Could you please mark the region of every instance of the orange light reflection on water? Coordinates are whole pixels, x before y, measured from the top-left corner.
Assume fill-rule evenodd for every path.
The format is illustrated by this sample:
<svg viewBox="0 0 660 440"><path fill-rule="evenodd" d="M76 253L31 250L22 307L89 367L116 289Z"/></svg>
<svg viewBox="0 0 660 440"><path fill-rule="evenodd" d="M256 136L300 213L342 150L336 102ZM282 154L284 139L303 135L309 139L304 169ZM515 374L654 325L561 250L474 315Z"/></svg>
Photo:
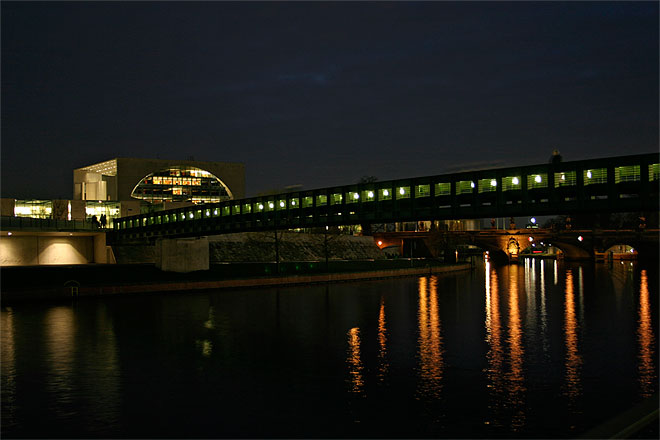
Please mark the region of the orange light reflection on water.
<svg viewBox="0 0 660 440"><path fill-rule="evenodd" d="M565 383L565 395L572 401L581 394L580 372L582 361L578 347L578 323L576 317L574 287L573 275L571 270L566 270L566 277L565 302L565 310L564 323L566 354L565 359L565 368L566 372Z"/></svg>
<svg viewBox="0 0 660 440"><path fill-rule="evenodd" d="M518 297L518 265L513 265L509 267L509 336L508 338L510 371L508 375L509 402L513 409L513 413L510 427L516 430L524 426L526 417L525 416L524 395L525 391L523 369L524 348L522 342L522 333L519 302Z"/></svg>
<svg viewBox="0 0 660 440"><path fill-rule="evenodd" d="M383 381L388 371L389 367L387 360L387 334L386 325L385 308L384 299L381 297L378 321L378 344L379 348L378 355L378 377L380 381Z"/></svg>
<svg viewBox="0 0 660 440"><path fill-rule="evenodd" d="M418 346L420 381L420 392L423 396L439 398L442 392L443 364L443 354L441 328L439 314L437 290L437 277L433 276L429 278L425 277L419 278L419 304L418 317L419 329Z"/></svg>
<svg viewBox="0 0 660 440"><path fill-rule="evenodd" d="M487 355L488 366L487 375L489 382L488 386L492 398L489 406L492 410L492 420L487 420L485 424L490 424L496 426L501 426L499 418L503 405L503 395L505 391L503 368L503 354L501 336L501 327L499 309L498 277L496 271L490 268L490 263L486 263L486 318L485 322L486 332L486 338L489 348Z"/></svg>
<svg viewBox="0 0 660 440"><path fill-rule="evenodd" d="M349 367L350 380L351 384L351 392L359 394L363 392L364 384L362 373L364 367L361 360L360 341L360 335L359 328L355 327L349 330L348 335L348 352L347 363Z"/></svg>
<svg viewBox="0 0 660 440"><path fill-rule="evenodd" d="M639 378L641 397L650 397L656 391L653 386L655 376L653 347L654 345L654 338L652 326L648 284L647 270L642 270L641 273L639 302L639 324L637 332L639 347Z"/></svg>

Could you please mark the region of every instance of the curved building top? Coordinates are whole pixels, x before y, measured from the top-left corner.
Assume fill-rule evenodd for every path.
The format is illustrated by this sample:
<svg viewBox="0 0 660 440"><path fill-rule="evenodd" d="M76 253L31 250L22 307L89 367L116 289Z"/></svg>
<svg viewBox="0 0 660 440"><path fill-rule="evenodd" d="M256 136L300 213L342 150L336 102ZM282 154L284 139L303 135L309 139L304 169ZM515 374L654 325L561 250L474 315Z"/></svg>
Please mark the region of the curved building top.
<svg viewBox="0 0 660 440"><path fill-rule="evenodd" d="M213 162L189 160L161 159L117 158L74 169L74 200L134 200L138 199L156 203L163 201L186 201L201 202L216 201L245 197L245 164L235 162Z"/></svg>

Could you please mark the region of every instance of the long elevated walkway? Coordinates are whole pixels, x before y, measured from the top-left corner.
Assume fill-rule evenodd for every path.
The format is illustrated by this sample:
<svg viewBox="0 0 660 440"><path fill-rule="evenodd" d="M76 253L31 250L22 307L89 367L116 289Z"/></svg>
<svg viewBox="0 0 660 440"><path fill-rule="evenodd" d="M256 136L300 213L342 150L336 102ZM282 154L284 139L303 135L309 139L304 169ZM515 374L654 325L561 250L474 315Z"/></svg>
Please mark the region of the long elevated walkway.
<svg viewBox="0 0 660 440"><path fill-rule="evenodd" d="M148 240L160 237L193 236L278 229L322 227L332 225L368 224L406 221L570 214L597 212L656 211L659 207L660 153L646 154L474 171L335 187L234 200L121 218L114 222L115 240Z"/></svg>

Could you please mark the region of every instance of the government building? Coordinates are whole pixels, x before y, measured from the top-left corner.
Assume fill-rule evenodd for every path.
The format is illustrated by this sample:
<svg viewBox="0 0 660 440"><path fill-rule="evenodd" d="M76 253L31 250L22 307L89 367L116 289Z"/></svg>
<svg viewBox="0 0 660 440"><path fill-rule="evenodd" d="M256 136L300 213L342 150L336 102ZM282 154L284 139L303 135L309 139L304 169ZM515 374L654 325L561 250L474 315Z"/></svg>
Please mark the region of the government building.
<svg viewBox="0 0 660 440"><path fill-rule="evenodd" d="M115 158L106 161L81 167L73 170L73 197L69 200L30 200L2 199L2 216L10 216L78 220L83 220L104 215L108 218L108 227L114 218L195 204L217 202L245 197L245 167L244 163L183 160L124 158Z"/></svg>

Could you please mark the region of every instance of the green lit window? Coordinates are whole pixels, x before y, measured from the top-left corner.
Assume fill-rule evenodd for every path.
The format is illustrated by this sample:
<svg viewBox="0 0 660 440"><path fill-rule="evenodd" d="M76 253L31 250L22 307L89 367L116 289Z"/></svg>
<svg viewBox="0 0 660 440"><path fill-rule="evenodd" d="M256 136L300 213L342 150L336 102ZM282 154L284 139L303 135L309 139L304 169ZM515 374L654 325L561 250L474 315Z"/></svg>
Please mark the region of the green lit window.
<svg viewBox="0 0 660 440"><path fill-rule="evenodd" d="M222 209L222 216L226 216L230 215L230 206L223 206Z"/></svg>
<svg viewBox="0 0 660 440"><path fill-rule="evenodd" d="M400 187L396 187L396 199L405 199L410 198L410 187L408 186L404 186Z"/></svg>
<svg viewBox="0 0 660 440"><path fill-rule="evenodd" d="M583 173L584 185L598 184L607 183L607 168L600 168L598 169L592 169L584 170Z"/></svg>
<svg viewBox="0 0 660 440"><path fill-rule="evenodd" d="M300 206L300 202L298 198L291 198L289 201L289 208L293 209L301 207Z"/></svg>
<svg viewBox="0 0 660 440"><path fill-rule="evenodd" d="M439 196L450 195L451 193L451 183L447 182L445 183L437 183L435 186L435 196Z"/></svg>
<svg viewBox="0 0 660 440"><path fill-rule="evenodd" d="M381 189L379 195L379 200L391 200L392 198L392 190L388 188L384 189Z"/></svg>
<svg viewBox="0 0 660 440"><path fill-rule="evenodd" d="M243 212L244 214L251 213L252 209L252 204L248 203L247 203L243 205Z"/></svg>
<svg viewBox="0 0 660 440"><path fill-rule="evenodd" d="M210 209L206 209L205 212L205 217L210 217L211 215L211 211Z"/></svg>
<svg viewBox="0 0 660 440"><path fill-rule="evenodd" d="M142 221L142 225L143 227L147 226L147 218L143 218Z"/></svg>
<svg viewBox="0 0 660 440"><path fill-rule="evenodd" d="M307 196L303 198L302 204L303 208L313 207L313 197L311 196Z"/></svg>
<svg viewBox="0 0 660 440"><path fill-rule="evenodd" d="M359 202L360 196L359 192L354 192L352 191L347 193L347 198L346 203L355 203Z"/></svg>
<svg viewBox="0 0 660 440"><path fill-rule="evenodd" d="M170 219L168 214L166 214L162 216L162 222L165 223L169 223Z"/></svg>
<svg viewBox="0 0 660 440"><path fill-rule="evenodd" d="M343 196L342 197L342 193L335 193L331 195L331 203L332 205L341 204Z"/></svg>
<svg viewBox="0 0 660 440"><path fill-rule="evenodd" d="M240 205L237 204L232 206L232 215L239 215L241 213L240 210Z"/></svg>
<svg viewBox="0 0 660 440"><path fill-rule="evenodd" d="M640 181L640 165L633 165L631 166L624 166L615 168L615 183L636 181Z"/></svg>
<svg viewBox="0 0 660 440"><path fill-rule="evenodd" d="M502 190L504 191L519 190L521 189L521 177L519 176L507 176L509 177L502 178L501 182L502 184Z"/></svg>
<svg viewBox="0 0 660 440"><path fill-rule="evenodd" d="M327 205L327 195L321 194L319 195L317 195L316 204L316 206L323 206Z"/></svg>
<svg viewBox="0 0 660 440"><path fill-rule="evenodd" d="M272 211L275 209L275 201L271 200L268 200L265 205L265 209L267 212Z"/></svg>
<svg viewBox="0 0 660 440"><path fill-rule="evenodd" d="M478 182L478 192L481 193L488 192L492 192L496 191L497 187L497 180L493 178L488 178L486 179L479 179Z"/></svg>
<svg viewBox="0 0 660 440"><path fill-rule="evenodd" d="M568 171L566 172L555 172L555 179L554 183L556 189L558 187L569 186L576 186L576 171Z"/></svg>
<svg viewBox="0 0 660 440"><path fill-rule="evenodd" d="M188 220L192 220L194 218L195 214L195 213L191 211L187 213L187 218ZM201 218L201 215L200 216Z"/></svg>
<svg viewBox="0 0 660 440"><path fill-rule="evenodd" d="M213 216L216 217L219 215L220 211L218 207L217 207L213 209Z"/></svg>
<svg viewBox="0 0 660 440"><path fill-rule="evenodd" d="M156 224L162 224L162 216L157 216L156 219Z"/></svg>
<svg viewBox="0 0 660 440"><path fill-rule="evenodd" d="M285 210L287 205L285 199L281 199L277 201L276 209L279 210Z"/></svg>
<svg viewBox="0 0 660 440"><path fill-rule="evenodd" d="M371 190L366 190L362 191L361 196L362 201L365 202L370 202L375 200L376 193L374 190L370 189Z"/></svg>
<svg viewBox="0 0 660 440"><path fill-rule="evenodd" d="M472 181L459 181L455 183L456 193L457 195L462 194L468 194L472 193L475 187L475 183Z"/></svg>
<svg viewBox="0 0 660 440"><path fill-rule="evenodd" d="M255 211L259 212L263 212L265 208L265 206L264 202L256 202L254 207Z"/></svg>
<svg viewBox="0 0 660 440"><path fill-rule="evenodd" d="M654 181L659 179L660 175L660 164L649 164L648 169L649 167L649 181Z"/></svg>
<svg viewBox="0 0 660 440"><path fill-rule="evenodd" d="M415 196L416 198L429 197L430 195L430 185L426 184L427 185L416 185L415 188Z"/></svg>
<svg viewBox="0 0 660 440"><path fill-rule="evenodd" d="M527 175L527 185L528 189L546 188L548 185L547 173L539 173L537 174L533 174Z"/></svg>
<svg viewBox="0 0 660 440"><path fill-rule="evenodd" d="M197 210L195 213L195 219L201 219L202 217L202 210Z"/></svg>

